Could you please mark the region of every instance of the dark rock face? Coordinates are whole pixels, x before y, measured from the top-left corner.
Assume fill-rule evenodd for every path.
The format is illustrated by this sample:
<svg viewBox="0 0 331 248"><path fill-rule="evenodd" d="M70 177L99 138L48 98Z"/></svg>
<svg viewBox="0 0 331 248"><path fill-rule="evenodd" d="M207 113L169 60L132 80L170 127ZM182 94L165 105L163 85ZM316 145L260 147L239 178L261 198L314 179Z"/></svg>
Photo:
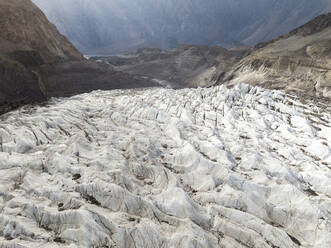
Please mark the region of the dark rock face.
<svg viewBox="0 0 331 248"><path fill-rule="evenodd" d="M130 53L119 56L100 57L92 58L94 60L102 60L111 64L115 70L122 71L134 75L141 75L167 86L176 88L187 87L201 87L211 85L217 80L218 74L222 71L226 71L228 67L239 61L242 57L246 55L250 48L228 50L224 48L216 46L211 47L194 45L182 45L177 48L169 51L164 51L160 49L139 49L134 53Z"/></svg>
<svg viewBox="0 0 331 248"><path fill-rule="evenodd" d="M59 33L54 25L50 24L42 12L29 0L0 0L0 97L0 105L11 104L15 106L16 104L45 99L45 90L36 71L37 67L43 64L74 60L78 61L85 59L64 36Z"/></svg>
<svg viewBox="0 0 331 248"><path fill-rule="evenodd" d="M1 77L0 82L0 105L5 103L16 102L24 102L30 99L36 100L40 100L44 98L42 93L39 87L38 80L37 76L32 71L27 69L25 66L14 60L12 60L3 56L0 56L0 73Z"/></svg>
<svg viewBox="0 0 331 248"><path fill-rule="evenodd" d="M290 32L290 35L299 35L306 36L315 34L322 31L327 28L331 27L331 13L327 13L329 14L324 14L317 17L311 21Z"/></svg>
<svg viewBox="0 0 331 248"><path fill-rule="evenodd" d="M307 36L315 34L322 31L327 28L331 27L331 13L327 13L329 14L323 14L319 16L299 27L284 35L272 40L266 42L262 42L256 45L255 48L261 48L266 46L271 43L272 43L281 39L284 39L294 35Z"/></svg>
<svg viewBox="0 0 331 248"><path fill-rule="evenodd" d="M44 62L39 53L34 50L32 50L21 45L16 45L10 42L0 38L0 113L7 109L7 105L27 102L37 100L37 101L45 99L41 90L40 90L38 78L34 72L33 67L43 64Z"/></svg>
<svg viewBox="0 0 331 248"><path fill-rule="evenodd" d="M314 19L306 24L279 38L269 42L257 45L255 51L235 65L219 79L219 83L225 83L229 85L234 85L239 82L243 82L275 89L282 89L288 91L292 91L306 95L331 98L331 12L330 14L322 15Z"/></svg>
<svg viewBox="0 0 331 248"><path fill-rule="evenodd" d="M239 45L252 45L278 37L307 22L320 14L331 11L331 1L327 0L245 0L122 0L97 0L93 1L87 0L33 0L59 29L64 34L85 54L114 54L126 51L132 51L142 47L156 47L164 49L175 48L180 44L219 45L226 47L231 47Z"/></svg>

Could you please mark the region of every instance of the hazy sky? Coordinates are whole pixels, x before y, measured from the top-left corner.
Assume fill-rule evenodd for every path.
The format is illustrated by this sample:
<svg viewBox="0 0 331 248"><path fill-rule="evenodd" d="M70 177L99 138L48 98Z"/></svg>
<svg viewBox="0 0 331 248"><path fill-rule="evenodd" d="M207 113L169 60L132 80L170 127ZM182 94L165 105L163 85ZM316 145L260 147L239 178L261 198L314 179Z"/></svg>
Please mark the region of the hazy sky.
<svg viewBox="0 0 331 248"><path fill-rule="evenodd" d="M212 44L219 44L225 46L245 44L252 45L279 36L308 21L323 12L331 11L331 0L55 0L33 0L45 13L50 20L57 25L60 31L68 37L83 53L103 51L117 52L144 46L167 48L175 46L179 43Z"/></svg>

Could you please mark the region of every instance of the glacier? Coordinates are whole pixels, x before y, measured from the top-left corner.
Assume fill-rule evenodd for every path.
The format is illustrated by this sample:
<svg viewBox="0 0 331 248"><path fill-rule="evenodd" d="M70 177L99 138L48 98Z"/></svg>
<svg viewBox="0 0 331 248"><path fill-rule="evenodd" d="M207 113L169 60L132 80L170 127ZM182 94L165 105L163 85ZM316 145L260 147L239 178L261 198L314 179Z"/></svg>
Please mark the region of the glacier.
<svg viewBox="0 0 331 248"><path fill-rule="evenodd" d="M130 90L96 91L67 98L54 98L42 105L25 106L0 117L0 248L45 247L164 247L198 248L215 247L331 247L331 115L331 106L327 103L304 99L278 91L241 84L229 89L224 86L178 90L158 88Z"/></svg>

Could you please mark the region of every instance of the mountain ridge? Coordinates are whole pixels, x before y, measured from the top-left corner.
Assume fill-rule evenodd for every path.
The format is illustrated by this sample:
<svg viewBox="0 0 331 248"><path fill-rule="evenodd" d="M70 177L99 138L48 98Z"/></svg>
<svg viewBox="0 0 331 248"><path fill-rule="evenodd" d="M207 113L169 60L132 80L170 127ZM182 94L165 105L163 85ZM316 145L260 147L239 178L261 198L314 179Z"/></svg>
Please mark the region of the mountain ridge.
<svg viewBox="0 0 331 248"><path fill-rule="evenodd" d="M232 86L240 82L244 82L269 88L286 90L287 91L293 91L299 94L330 98L331 96L331 12L317 17L305 24L283 36L265 43L258 44L252 52L235 65L228 71L226 71L221 75L218 83L224 83Z"/></svg>

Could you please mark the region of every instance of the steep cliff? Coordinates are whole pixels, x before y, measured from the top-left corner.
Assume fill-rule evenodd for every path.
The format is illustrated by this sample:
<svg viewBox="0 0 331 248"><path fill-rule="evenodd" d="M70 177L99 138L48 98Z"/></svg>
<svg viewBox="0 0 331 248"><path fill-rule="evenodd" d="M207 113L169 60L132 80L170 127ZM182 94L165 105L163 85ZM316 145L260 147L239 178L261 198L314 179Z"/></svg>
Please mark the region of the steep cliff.
<svg viewBox="0 0 331 248"><path fill-rule="evenodd" d="M48 21L46 17L38 7L33 4L30 0L0 0L0 37L1 37L15 44L20 44L37 51L45 63L51 63L72 60L82 60L83 56L77 50L64 36L60 34L55 26Z"/></svg>

